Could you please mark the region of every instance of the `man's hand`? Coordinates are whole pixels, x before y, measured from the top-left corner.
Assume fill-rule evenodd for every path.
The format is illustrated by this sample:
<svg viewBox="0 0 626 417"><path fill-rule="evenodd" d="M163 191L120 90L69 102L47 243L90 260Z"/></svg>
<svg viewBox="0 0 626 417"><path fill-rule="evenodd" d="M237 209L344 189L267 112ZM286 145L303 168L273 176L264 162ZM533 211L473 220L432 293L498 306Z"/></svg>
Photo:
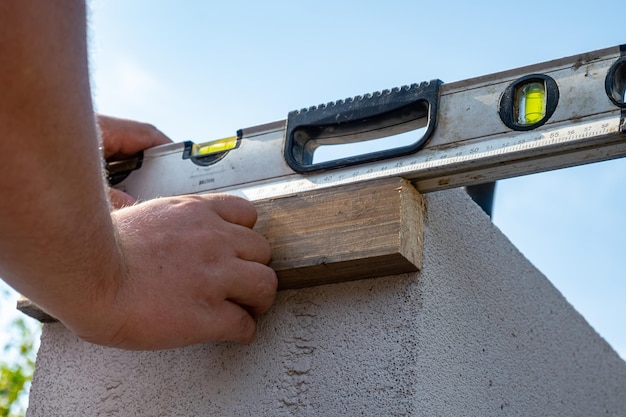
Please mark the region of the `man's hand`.
<svg viewBox="0 0 626 417"><path fill-rule="evenodd" d="M250 203L242 199L226 195L188 196L156 199L138 204L131 196L110 187L109 196L115 210L112 214L125 267L123 278L111 281L111 286L92 296L95 319L86 320L87 314L75 323L66 320L66 325L84 339L95 343L129 349L163 349L214 340L225 340L248 343L255 337L255 319L269 308L274 300L277 284L275 273L267 265L271 256L270 247L265 239L252 230L256 220L256 211ZM112 160L128 158L147 148L172 141L152 125L129 120L97 115L105 159Z"/></svg>
<svg viewBox="0 0 626 417"><path fill-rule="evenodd" d="M270 308L275 296L277 283L274 271L267 267L271 254L268 242L251 229L256 221L256 210L248 201L227 195L189 196L156 199L136 205L133 197L110 187L109 196L114 209L119 209L112 214L126 268L124 277L96 296L95 314L105 320L80 320L73 329L83 339L100 344L130 349L163 349L212 340L225 340L248 343L254 338L256 326L254 319ZM105 160L126 159L147 148L171 142L171 140L152 125L97 114Z"/></svg>
<svg viewBox="0 0 626 417"><path fill-rule="evenodd" d="M104 158L108 159L112 158L117 159L121 159L130 157L143 150L155 146L172 142L169 138L152 125L147 123L97 114L97 120L104 149Z"/></svg>
<svg viewBox="0 0 626 417"><path fill-rule="evenodd" d="M82 337L96 343L133 349L169 348L218 339L249 342L255 334L254 318L268 309L275 296L276 276L266 264L270 257L270 248L266 240L251 229L256 219L254 207L248 201L228 196L193 196L158 199L111 212L103 184L101 159L91 96L87 60L86 7L83 1L34 2L0 2L0 168L0 277ZM151 126L122 122L109 118L99 118L108 157L128 156L148 147L168 142ZM69 164L67 155L72 155L73 163Z"/></svg>
<svg viewBox="0 0 626 417"><path fill-rule="evenodd" d="M82 320L75 326L71 323L65 323L82 338L95 343L129 349L163 349L214 340L225 340L248 343L254 338L256 325L254 319L269 309L275 297L277 281L274 271L266 266L271 256L269 244L262 236L251 230L256 220L256 210L247 200L227 195L205 195L155 199L113 212L113 218L118 230L118 238L127 268L126 275L104 291L101 287L90 299L97 300L91 313L96 320Z"/></svg>
<svg viewBox="0 0 626 417"><path fill-rule="evenodd" d="M104 152L104 158L108 160L119 160L131 157L139 152L151 147L172 142L168 137L151 124L143 123L125 119L106 116L97 114L97 121L100 131L100 135ZM129 195L113 188L109 188L109 195L112 206L117 209L135 204L135 199Z"/></svg>

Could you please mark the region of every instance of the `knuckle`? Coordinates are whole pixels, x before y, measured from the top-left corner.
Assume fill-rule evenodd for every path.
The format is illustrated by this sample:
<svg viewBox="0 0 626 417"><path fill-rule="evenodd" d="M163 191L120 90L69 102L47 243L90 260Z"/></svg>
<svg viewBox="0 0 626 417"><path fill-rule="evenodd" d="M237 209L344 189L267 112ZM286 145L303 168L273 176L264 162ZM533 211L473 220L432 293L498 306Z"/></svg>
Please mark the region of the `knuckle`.
<svg viewBox="0 0 626 417"><path fill-rule="evenodd" d="M238 321L237 326L237 336L235 337L235 341L246 344L250 343L255 338L256 334L256 323L248 313L244 311Z"/></svg>
<svg viewBox="0 0 626 417"><path fill-rule="evenodd" d="M278 286L278 280L275 272L269 267L265 267L263 272L259 273L257 280L256 291L257 298L260 300L266 300L266 304L269 305L273 302Z"/></svg>

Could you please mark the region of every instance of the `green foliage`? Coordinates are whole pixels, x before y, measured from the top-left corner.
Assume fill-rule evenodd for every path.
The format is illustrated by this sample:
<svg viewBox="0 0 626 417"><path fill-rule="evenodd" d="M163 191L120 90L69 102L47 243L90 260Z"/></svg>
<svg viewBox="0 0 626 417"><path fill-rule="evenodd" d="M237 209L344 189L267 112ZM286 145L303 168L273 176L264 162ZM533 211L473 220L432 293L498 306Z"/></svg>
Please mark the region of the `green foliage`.
<svg viewBox="0 0 626 417"><path fill-rule="evenodd" d="M12 359L10 363L4 360L0 360L0 417L17 417L25 415L25 402L33 375L35 363L37 331L33 330L24 317L18 317L10 323L9 330L11 334L10 340L3 348L3 357Z"/></svg>

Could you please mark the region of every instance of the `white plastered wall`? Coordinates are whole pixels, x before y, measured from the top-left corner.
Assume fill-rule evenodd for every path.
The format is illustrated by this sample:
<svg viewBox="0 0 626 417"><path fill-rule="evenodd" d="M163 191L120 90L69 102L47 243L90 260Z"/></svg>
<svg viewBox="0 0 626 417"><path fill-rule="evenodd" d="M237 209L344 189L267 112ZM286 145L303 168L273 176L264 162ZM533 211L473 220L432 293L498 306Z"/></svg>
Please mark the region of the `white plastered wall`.
<svg viewBox="0 0 626 417"><path fill-rule="evenodd" d="M29 416L83 416L106 415L133 416L468 416L486 415L529 416L626 416L626 365L541 274L533 267L460 189L427 195L423 269L420 273L281 292L273 309L260 321L258 339L248 346L220 342L161 352L129 352L99 347L78 340L59 324L45 325L30 400Z"/></svg>

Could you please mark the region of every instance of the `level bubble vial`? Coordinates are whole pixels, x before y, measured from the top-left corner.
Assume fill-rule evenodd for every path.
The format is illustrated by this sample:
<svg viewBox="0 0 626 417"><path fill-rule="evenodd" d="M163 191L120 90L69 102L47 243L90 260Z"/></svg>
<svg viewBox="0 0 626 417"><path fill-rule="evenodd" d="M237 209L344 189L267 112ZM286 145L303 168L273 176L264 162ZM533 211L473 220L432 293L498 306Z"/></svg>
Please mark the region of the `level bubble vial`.
<svg viewBox="0 0 626 417"><path fill-rule="evenodd" d="M543 74L534 74L520 78L509 85L501 95L498 112L503 123L511 129L519 131L532 130L542 125L547 122L554 112L557 106L559 98L559 90L555 80L548 76Z"/></svg>
<svg viewBox="0 0 626 417"><path fill-rule="evenodd" d="M520 125L530 125L538 122L545 117L546 111L546 103L545 84L542 82L536 81L532 81L517 87L515 94L514 105L517 121Z"/></svg>
<svg viewBox="0 0 626 417"><path fill-rule="evenodd" d="M183 159L191 161L195 165L206 167L214 164L226 156L230 151L239 147L241 139L241 136L238 131L237 136L229 137L196 144L191 141L184 142Z"/></svg>
<svg viewBox="0 0 626 417"><path fill-rule="evenodd" d="M224 152L236 148L237 144L237 136L231 137L215 140L209 142L198 144L194 144L191 151L191 156L202 156L214 154Z"/></svg>

